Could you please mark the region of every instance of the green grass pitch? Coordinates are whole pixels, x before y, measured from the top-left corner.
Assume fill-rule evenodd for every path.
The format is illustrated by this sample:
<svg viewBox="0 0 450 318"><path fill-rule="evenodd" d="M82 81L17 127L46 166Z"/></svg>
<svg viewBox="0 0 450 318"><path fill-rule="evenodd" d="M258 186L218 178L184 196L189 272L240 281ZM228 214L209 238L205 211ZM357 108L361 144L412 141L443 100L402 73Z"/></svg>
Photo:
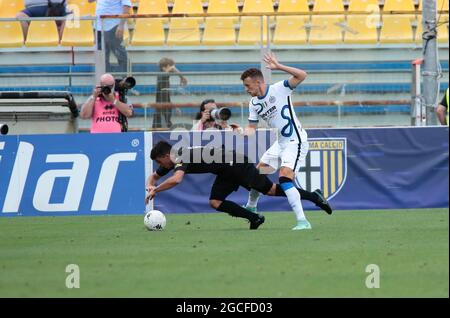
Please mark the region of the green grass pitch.
<svg viewBox="0 0 450 318"><path fill-rule="evenodd" d="M345 211L337 211L331 216L321 212L306 212L313 227L312 231L290 231L295 222L293 213L264 213L267 221L256 231L249 231L247 222L222 213L202 214L167 214L167 228L160 232L149 232L143 226L143 216L99 216L0 218L0 297L228 297L449 297L449 209L444 209L416 210ZM80 271L80 289L66 289L67 264L78 264ZM378 265L380 272L380 287L373 289L367 288L365 283L368 275L365 268L370 264Z"/></svg>

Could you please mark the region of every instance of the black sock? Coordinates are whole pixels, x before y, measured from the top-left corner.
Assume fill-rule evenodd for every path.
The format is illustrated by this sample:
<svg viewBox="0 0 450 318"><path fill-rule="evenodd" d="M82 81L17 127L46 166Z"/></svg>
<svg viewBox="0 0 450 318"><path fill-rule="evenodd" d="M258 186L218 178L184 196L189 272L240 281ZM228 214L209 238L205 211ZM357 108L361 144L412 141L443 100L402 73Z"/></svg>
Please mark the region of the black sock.
<svg viewBox="0 0 450 318"><path fill-rule="evenodd" d="M312 202L316 204L319 202L319 198L317 194L312 192L307 191L300 188L297 188L298 192L299 191L301 198L302 199Z"/></svg>
<svg viewBox="0 0 450 318"><path fill-rule="evenodd" d="M218 211L225 212L231 215L232 216L237 217L244 218L252 222L256 220L260 217L255 213L253 213L235 203L231 201L223 201L221 205L217 208Z"/></svg>
<svg viewBox="0 0 450 318"><path fill-rule="evenodd" d="M315 193L304 190L300 188L296 188L299 192L302 200L305 200L310 201L316 204L319 202L318 199L318 195ZM283 190L279 184L276 184L276 191L275 196L286 196Z"/></svg>

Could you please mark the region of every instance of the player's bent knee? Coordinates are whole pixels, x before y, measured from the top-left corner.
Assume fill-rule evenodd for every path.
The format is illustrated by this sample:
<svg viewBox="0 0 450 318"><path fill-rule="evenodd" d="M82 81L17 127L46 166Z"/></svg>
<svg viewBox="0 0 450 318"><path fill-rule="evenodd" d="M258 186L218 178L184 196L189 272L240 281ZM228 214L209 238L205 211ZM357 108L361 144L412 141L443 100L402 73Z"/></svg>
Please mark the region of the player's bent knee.
<svg viewBox="0 0 450 318"><path fill-rule="evenodd" d="M222 203L222 201L218 200L210 200L209 202L210 206L216 210L219 208Z"/></svg>
<svg viewBox="0 0 450 318"><path fill-rule="evenodd" d="M294 173L292 169L287 167L281 167L279 175L281 177L285 177L290 179L294 179Z"/></svg>

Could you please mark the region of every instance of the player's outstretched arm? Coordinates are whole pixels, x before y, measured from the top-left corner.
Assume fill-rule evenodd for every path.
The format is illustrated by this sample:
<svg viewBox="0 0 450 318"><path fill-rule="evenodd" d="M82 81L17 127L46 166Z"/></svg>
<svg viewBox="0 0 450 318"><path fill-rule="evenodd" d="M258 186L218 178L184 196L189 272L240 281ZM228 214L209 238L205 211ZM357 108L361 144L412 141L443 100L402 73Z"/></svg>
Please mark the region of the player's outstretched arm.
<svg viewBox="0 0 450 318"><path fill-rule="evenodd" d="M155 193L157 193L168 190L176 186L180 183L181 183L184 177L185 173L184 171L180 170L176 171L175 171L174 175L166 180L158 186L155 189Z"/></svg>
<svg viewBox="0 0 450 318"><path fill-rule="evenodd" d="M277 59L273 53L267 53L264 57L264 61L267 65L265 67L271 70L280 70L288 73L292 75L288 80L290 86L293 90L296 87L306 79L307 75L307 73L303 70L296 68L287 66L280 63L279 63Z"/></svg>
<svg viewBox="0 0 450 318"><path fill-rule="evenodd" d="M146 190L149 191L151 190L151 188L156 186L156 182L161 178L155 171L152 175L150 175L147 181L146 186Z"/></svg>
<svg viewBox="0 0 450 318"><path fill-rule="evenodd" d="M184 177L185 172L180 170L179 170L175 172L173 176L167 179L157 187L151 187L149 192L147 193L145 201L146 204L155 197L157 193L168 190L176 186L180 183L181 183Z"/></svg>

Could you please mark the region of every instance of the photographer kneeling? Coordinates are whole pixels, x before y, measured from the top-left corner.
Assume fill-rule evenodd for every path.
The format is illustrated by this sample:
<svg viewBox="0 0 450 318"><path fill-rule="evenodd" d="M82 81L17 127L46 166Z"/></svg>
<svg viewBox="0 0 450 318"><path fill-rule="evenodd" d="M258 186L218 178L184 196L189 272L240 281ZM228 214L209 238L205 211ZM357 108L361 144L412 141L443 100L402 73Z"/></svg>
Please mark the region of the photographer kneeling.
<svg viewBox="0 0 450 318"><path fill-rule="evenodd" d="M201 103L200 108L200 112L196 116L196 120L193 125L192 130L195 131L200 131L210 129L224 130L226 129L233 130L239 127L237 124L228 124L228 120L231 116L231 111L227 108L218 108L216 104L214 99L206 99Z"/></svg>
<svg viewBox="0 0 450 318"><path fill-rule="evenodd" d="M126 117L131 117L133 114L133 109L131 105L121 102L119 93L115 91L115 78L110 74L105 74L101 76L100 85L94 88L93 93L84 104L81 109L80 116L83 119L92 119L91 129L91 133L104 133L123 132L123 124L121 120L121 114Z"/></svg>

